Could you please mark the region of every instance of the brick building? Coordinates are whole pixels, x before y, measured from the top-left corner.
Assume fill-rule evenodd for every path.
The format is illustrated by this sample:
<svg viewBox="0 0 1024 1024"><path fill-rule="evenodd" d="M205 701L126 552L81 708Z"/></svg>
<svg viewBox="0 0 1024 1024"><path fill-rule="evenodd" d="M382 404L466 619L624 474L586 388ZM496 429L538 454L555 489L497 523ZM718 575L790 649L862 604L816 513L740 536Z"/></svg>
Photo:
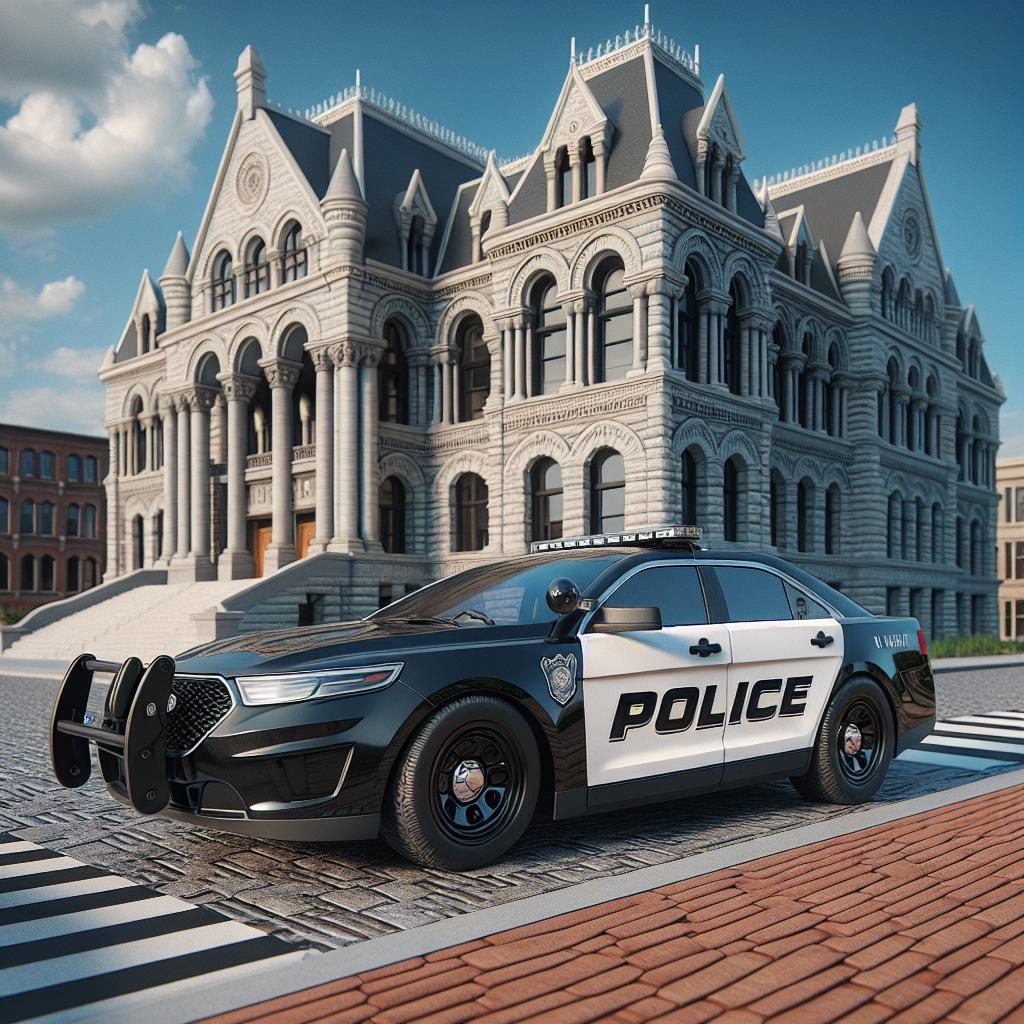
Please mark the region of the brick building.
<svg viewBox="0 0 1024 1024"><path fill-rule="evenodd" d="M1001 611L1000 620L1000 635L1003 639L1024 640L1024 458L1007 458L998 461L996 467L996 482L1002 501L997 530L997 571L1000 577L999 599Z"/></svg>
<svg viewBox="0 0 1024 1024"><path fill-rule="evenodd" d="M107 470L107 439L0 423L0 607L31 608L97 585L105 570L105 491L103 483Z"/></svg>

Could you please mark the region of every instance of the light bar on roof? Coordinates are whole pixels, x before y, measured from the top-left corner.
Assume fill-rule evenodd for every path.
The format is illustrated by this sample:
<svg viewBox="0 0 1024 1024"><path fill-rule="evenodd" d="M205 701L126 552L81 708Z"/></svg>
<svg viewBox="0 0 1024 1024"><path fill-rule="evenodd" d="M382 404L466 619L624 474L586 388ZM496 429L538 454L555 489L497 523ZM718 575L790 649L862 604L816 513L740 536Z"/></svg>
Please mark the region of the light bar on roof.
<svg viewBox="0 0 1024 1024"><path fill-rule="evenodd" d="M702 527L690 525L607 534L601 534L533 542L530 549L531 553L584 548L619 546L670 546L674 542L689 542L696 547L702 535Z"/></svg>

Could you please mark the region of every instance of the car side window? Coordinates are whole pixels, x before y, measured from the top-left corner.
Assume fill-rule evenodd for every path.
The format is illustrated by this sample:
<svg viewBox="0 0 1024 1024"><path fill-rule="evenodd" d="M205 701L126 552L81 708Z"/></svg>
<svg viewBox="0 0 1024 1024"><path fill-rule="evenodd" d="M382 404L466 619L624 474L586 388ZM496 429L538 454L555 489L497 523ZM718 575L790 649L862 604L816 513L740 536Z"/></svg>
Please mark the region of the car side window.
<svg viewBox="0 0 1024 1024"><path fill-rule="evenodd" d="M728 611L728 622L745 622L789 620L794 617L783 580L774 574L760 569L744 567L716 566L714 570L722 590Z"/></svg>
<svg viewBox="0 0 1024 1024"><path fill-rule="evenodd" d="M685 566L658 566L642 570L627 580L613 592L605 603L613 607L641 607L656 606L660 609L663 626L707 624L708 617L703 593L696 568Z"/></svg>
<svg viewBox="0 0 1024 1024"><path fill-rule="evenodd" d="M787 582L785 588L791 607L792 617L799 620L831 618L832 614L820 603Z"/></svg>

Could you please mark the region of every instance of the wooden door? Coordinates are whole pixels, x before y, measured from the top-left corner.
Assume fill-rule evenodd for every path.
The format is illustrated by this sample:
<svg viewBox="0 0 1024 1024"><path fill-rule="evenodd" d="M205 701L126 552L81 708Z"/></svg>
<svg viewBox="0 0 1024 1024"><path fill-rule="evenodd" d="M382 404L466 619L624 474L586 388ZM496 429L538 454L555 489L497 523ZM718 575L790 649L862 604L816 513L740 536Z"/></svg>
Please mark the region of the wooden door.
<svg viewBox="0 0 1024 1024"><path fill-rule="evenodd" d="M297 556L299 559L306 557L309 553L309 546L315 535L315 519L300 519L297 524L296 548Z"/></svg>
<svg viewBox="0 0 1024 1024"><path fill-rule="evenodd" d="M264 573L264 560L265 552L271 541L272 533L272 527L268 525L258 525L255 529L253 553L254 553L255 568L257 577L262 577Z"/></svg>

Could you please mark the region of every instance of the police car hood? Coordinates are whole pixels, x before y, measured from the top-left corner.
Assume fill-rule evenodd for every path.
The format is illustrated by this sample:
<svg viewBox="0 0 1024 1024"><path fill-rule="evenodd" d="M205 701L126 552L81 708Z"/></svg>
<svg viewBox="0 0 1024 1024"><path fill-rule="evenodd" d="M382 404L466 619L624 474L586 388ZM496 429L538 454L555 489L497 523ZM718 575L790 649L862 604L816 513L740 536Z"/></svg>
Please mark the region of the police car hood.
<svg viewBox="0 0 1024 1024"><path fill-rule="evenodd" d="M176 658L177 670L182 673L223 675L227 677L257 673L310 671L353 664L371 664L373 660L400 660L435 649L467 645L482 646L504 643L513 638L522 638L525 631L546 637L550 625L540 624L530 627L515 626L455 625L439 620L364 619L358 621L245 634L208 643L185 652Z"/></svg>

